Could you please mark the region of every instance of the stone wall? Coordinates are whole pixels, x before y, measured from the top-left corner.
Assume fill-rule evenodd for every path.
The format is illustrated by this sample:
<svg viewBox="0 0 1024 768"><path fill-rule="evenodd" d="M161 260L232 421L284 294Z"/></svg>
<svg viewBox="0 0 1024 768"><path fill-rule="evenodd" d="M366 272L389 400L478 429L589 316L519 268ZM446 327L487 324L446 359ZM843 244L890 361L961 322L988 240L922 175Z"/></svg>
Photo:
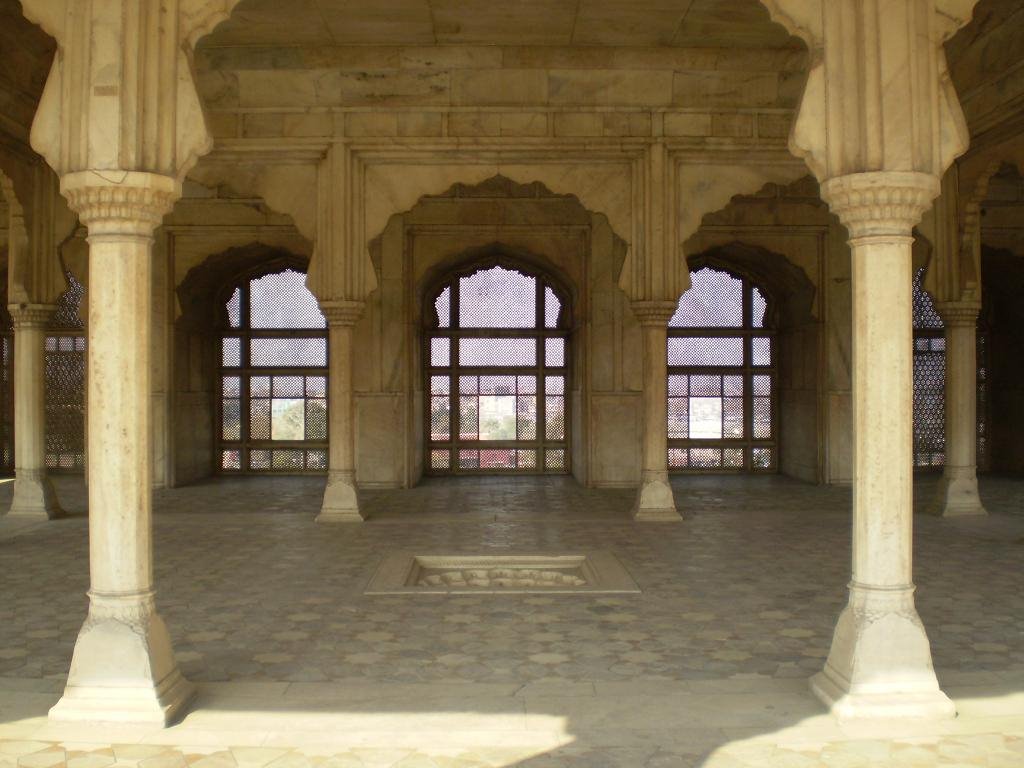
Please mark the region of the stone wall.
<svg viewBox="0 0 1024 768"><path fill-rule="evenodd" d="M612 487L636 485L639 478L641 364L638 328L617 279L628 248L605 216L586 210L575 197L553 193L541 184L518 184L499 177L470 186L460 184L425 198L404 213L393 215L369 249L380 282L356 331L357 478L364 487L405 487L415 484L423 473L422 304L424 286L461 259L473 258L494 245L510 256L532 259L573 286L575 327L571 339L574 366L570 429L573 473L586 485ZM815 183L807 178L786 187L770 185L755 195L739 196L722 211L705 216L699 232L685 244L687 254L712 254L771 285L780 298L780 470L810 483L850 481L850 341L849 254L843 230L819 200ZM192 184L165 224L165 257L174 277L173 389L168 407L173 422L167 473L170 483L192 482L214 471L216 335L208 316L204 325L189 318L188 277L207 270L224 272L218 261L247 248L264 249L266 259L281 251L308 256L311 247L288 218L226 187L214 190ZM379 199L367 204L376 209L386 203Z"/></svg>
<svg viewBox="0 0 1024 768"><path fill-rule="evenodd" d="M1024 473L1024 444L1019 437L1024 430L1024 301L1024 181L1016 168L1005 164L990 182L982 211L982 285L983 307L980 320L982 329L988 333L989 400L987 408L988 443L985 468L1000 472Z"/></svg>
<svg viewBox="0 0 1024 768"><path fill-rule="evenodd" d="M728 50L709 48L591 48L470 46L395 47L214 47L206 44L196 52L199 87L216 138L391 137L591 137L595 136L742 137L785 137L802 88L807 54L799 49Z"/></svg>
<svg viewBox="0 0 1024 768"><path fill-rule="evenodd" d="M393 216L372 250L378 270L379 288L371 297L366 314L357 329L355 383L357 394L357 479L363 487L413 485L423 473L423 305L429 285L460 264L497 253L510 263L524 262L556 276L572 293L571 445L573 474L583 483L600 486L630 486L639 482L639 394L640 388L639 331L616 280L626 249L603 217L586 211L574 197L554 194L539 184L519 185L499 177L470 188L460 184L441 195L425 197L407 213Z"/></svg>
<svg viewBox="0 0 1024 768"><path fill-rule="evenodd" d="M1024 69L1021 65L1020 51L1024 48L1024 6L1016 0L980 0L974 11L972 23L961 29L946 45L952 76L973 136L977 137L993 127L1018 116L1020 108L1024 101Z"/></svg>
<svg viewBox="0 0 1024 768"><path fill-rule="evenodd" d="M163 471L170 486L185 484L210 476L216 468L218 366L217 354L219 334L215 321L221 292L241 271L290 253L303 262L309 259L310 244L297 233L289 218L270 210L262 201L240 196L227 187L213 190L189 182L185 194L165 221L154 257L163 267L167 281L156 280L160 298L154 302L154 357L166 359L166 368L154 367L154 390L167 392L162 401L169 427L168 435L154 434L155 443L166 442Z"/></svg>
<svg viewBox="0 0 1024 768"><path fill-rule="evenodd" d="M852 426L850 360L851 322L849 250L845 231L820 199L816 183L808 177L786 186L768 185L757 194L737 196L721 211L705 216L698 232L684 245L688 254L709 254L763 286L779 304L778 335L779 361L779 424L780 472L810 482L850 482L852 461L848 448Z"/></svg>

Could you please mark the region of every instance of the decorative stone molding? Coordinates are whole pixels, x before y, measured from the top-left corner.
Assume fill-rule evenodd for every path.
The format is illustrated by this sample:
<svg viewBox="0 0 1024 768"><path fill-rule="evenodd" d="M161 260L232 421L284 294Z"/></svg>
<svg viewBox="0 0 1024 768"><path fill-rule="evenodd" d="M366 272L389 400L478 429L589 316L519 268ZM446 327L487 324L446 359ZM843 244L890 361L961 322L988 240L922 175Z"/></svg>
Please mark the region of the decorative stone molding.
<svg viewBox="0 0 1024 768"><path fill-rule="evenodd" d="M355 482L355 471L350 469L333 469L328 471L328 484L339 483L344 483L354 486Z"/></svg>
<svg viewBox="0 0 1024 768"><path fill-rule="evenodd" d="M155 599L155 593L151 590L139 592L113 593L90 590L88 594L90 599L89 611L86 621L87 625L108 620L115 620L133 626L141 626L156 612Z"/></svg>
<svg viewBox="0 0 1024 768"><path fill-rule="evenodd" d="M675 313L678 306L676 302L666 301L633 301L630 305L634 314L641 326L656 326L667 327L667 323Z"/></svg>
<svg viewBox="0 0 1024 768"><path fill-rule="evenodd" d="M130 171L110 172L83 171L66 174L61 180L61 190L72 208L88 228L90 239L99 235L150 236L181 195L181 183L176 179L158 174Z"/></svg>
<svg viewBox="0 0 1024 768"><path fill-rule="evenodd" d="M14 328L35 329L45 330L52 319L57 307L49 304L9 304L8 308Z"/></svg>
<svg viewBox="0 0 1024 768"><path fill-rule="evenodd" d="M914 605L914 587L910 585L882 588L852 582L849 586L849 601L839 618L831 651L823 671L811 679L812 690L829 705L840 719L906 717L946 718L956 715L954 705L938 686L932 664L927 634Z"/></svg>
<svg viewBox="0 0 1024 768"><path fill-rule="evenodd" d="M826 180L821 187L821 195L848 230L851 240L879 236L910 236L912 229L939 193L939 179L929 174L912 172L878 171L844 175Z"/></svg>
<svg viewBox="0 0 1024 768"><path fill-rule="evenodd" d="M19 468L17 471L17 477L15 482L22 481L29 483L41 483L47 481L48 477L48 471L44 468Z"/></svg>
<svg viewBox="0 0 1024 768"><path fill-rule="evenodd" d="M321 302L320 307L330 327L339 326L353 326L361 319L365 311L365 301L336 300Z"/></svg>
<svg viewBox="0 0 1024 768"><path fill-rule="evenodd" d="M981 307L981 302L935 302L935 308L941 317L945 326L950 327L965 326L972 327L976 326Z"/></svg>

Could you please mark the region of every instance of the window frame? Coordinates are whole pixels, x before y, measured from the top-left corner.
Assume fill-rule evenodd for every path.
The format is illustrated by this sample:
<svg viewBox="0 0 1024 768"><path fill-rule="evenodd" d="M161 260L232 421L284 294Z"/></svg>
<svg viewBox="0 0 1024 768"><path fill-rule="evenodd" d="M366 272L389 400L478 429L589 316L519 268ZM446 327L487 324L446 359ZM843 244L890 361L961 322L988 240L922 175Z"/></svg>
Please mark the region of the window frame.
<svg viewBox="0 0 1024 768"><path fill-rule="evenodd" d="M666 418L667 454L668 472L675 474L770 474L779 472L779 349L773 297L763 286L730 268L714 263L701 263L690 267L691 274L707 269L724 274L742 283L742 325L735 327L707 326L668 326L666 350L667 379ZM743 376L743 414L744 436L739 438L687 438L672 437L669 421L670 405L673 398L691 399L688 377L686 396L671 396L671 376L691 376ZM672 338L739 338L743 340L743 361L741 365L702 366L690 365L672 365L667 357ZM770 379L770 411L771 439L756 438L754 430L754 404L755 394L753 384L755 375L768 375ZM689 452L695 449L721 450L719 467L692 466ZM769 338L770 360L769 365L754 365L753 338ZM756 288L766 303L762 327L753 327L753 292ZM726 466L724 449L743 450L743 465ZM771 458L767 466L754 466L753 457L755 449L769 449ZM672 466L672 450L687 450L687 466ZM724 393L724 379L720 385Z"/></svg>
<svg viewBox="0 0 1024 768"><path fill-rule="evenodd" d="M424 474L430 476L566 475L572 472L571 390L572 386L571 307L567 291L549 274L513 259L489 257L447 272L426 291L422 315L424 319L422 338L424 405L423 422ZM534 439L496 440L462 439L460 425L460 381L461 377L534 376L536 381L536 422ZM532 328L459 328L459 285L461 279L495 267L515 272L535 280L535 322ZM537 357L534 365L514 366L475 366L459 364L459 341L468 338L524 338L537 340ZM471 468L459 467L460 450L493 450L535 450L536 467L480 468ZM563 378L563 437L557 440L546 438L547 415L545 383L550 371L551 376ZM432 440L432 377L448 377L449 440ZM448 366L432 365L431 344L434 338L447 338L449 342ZM563 366L547 365L546 340L550 338L564 339ZM546 328L545 309L545 289L550 289L561 306L554 328ZM449 289L449 327L441 329L436 304L445 289ZM447 468L433 467L432 453L445 450L449 453ZM546 459L548 451L563 451L562 466L548 468Z"/></svg>
<svg viewBox="0 0 1024 768"><path fill-rule="evenodd" d="M218 326L215 422L214 426L215 444L213 459L215 473L228 476L247 475L326 475L329 467L329 349L329 328L316 329L253 328L251 324L251 282L290 271L305 275L305 267L288 264L250 271L232 281L218 296ZM252 408L251 380L256 377L269 377L273 387L273 377L303 377L303 394L289 399L304 399L304 410L309 400L323 400L325 412L325 436L323 440L288 440L256 439L252 437L251 422ZM265 339L324 339L325 366L253 366L251 360L251 341ZM239 400L239 439L224 438L224 405L230 398ZM302 450L302 467L273 468L274 450ZM225 342L229 339L239 339L239 366L225 366ZM307 392L306 378L321 377L325 380L324 397L311 397ZM231 327L227 306L237 289L239 293L239 327ZM269 465L265 468L252 468L251 456L253 451L269 451ZM229 377L239 379L238 397L225 397L225 381ZM237 451L239 468L224 467L225 454ZM310 467L311 452L322 451L323 465ZM267 399L274 400L272 390Z"/></svg>

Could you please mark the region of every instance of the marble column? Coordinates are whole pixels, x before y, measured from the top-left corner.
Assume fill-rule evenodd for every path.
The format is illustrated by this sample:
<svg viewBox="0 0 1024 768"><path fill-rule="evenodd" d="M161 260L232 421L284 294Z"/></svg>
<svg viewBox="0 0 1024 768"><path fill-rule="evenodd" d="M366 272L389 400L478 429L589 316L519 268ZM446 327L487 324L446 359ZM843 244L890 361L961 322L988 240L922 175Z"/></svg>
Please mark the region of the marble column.
<svg viewBox="0 0 1024 768"><path fill-rule="evenodd" d="M638 301L631 304L633 312L641 324L644 350L643 361L643 427L641 483L632 515L637 521L677 521L682 518L676 508L673 493L668 477L667 450L667 324L677 308L675 303L663 301Z"/></svg>
<svg viewBox="0 0 1024 768"><path fill-rule="evenodd" d="M180 193L180 183L170 177L142 172L95 173L86 170L62 177L62 191L89 231L90 282L88 298L88 439L90 584L88 616L78 636L64 695L49 713L52 720L110 721L166 725L189 700L194 690L178 669L167 630L154 605L151 500L152 483L151 390L152 260L153 232Z"/></svg>
<svg viewBox="0 0 1024 768"><path fill-rule="evenodd" d="M329 348L328 410L329 460L328 478L321 510L316 520L322 523L344 523L361 522L365 519L360 512L355 477L355 416L352 379L354 326L363 314L365 303L356 301L330 301L321 303L321 308L327 320Z"/></svg>
<svg viewBox="0 0 1024 768"><path fill-rule="evenodd" d="M63 514L45 466L45 347L46 331L56 309L52 304L12 304L9 308L14 328L14 399L15 477L12 502L8 514L12 516L41 519L53 519Z"/></svg>
<svg viewBox="0 0 1024 768"><path fill-rule="evenodd" d="M838 620L826 666L812 681L812 689L841 717L938 717L955 715L953 703L940 691L932 665L929 641L915 607L912 577L912 228L938 191L938 179L932 175L909 172L868 172L835 177L822 184L822 195L849 231L852 252L854 448L853 559L848 603Z"/></svg>
<svg viewBox="0 0 1024 768"><path fill-rule="evenodd" d="M945 326L945 462L938 500L938 510L944 516L987 515L978 493L977 468L977 319L980 307L976 302L943 302L935 304Z"/></svg>

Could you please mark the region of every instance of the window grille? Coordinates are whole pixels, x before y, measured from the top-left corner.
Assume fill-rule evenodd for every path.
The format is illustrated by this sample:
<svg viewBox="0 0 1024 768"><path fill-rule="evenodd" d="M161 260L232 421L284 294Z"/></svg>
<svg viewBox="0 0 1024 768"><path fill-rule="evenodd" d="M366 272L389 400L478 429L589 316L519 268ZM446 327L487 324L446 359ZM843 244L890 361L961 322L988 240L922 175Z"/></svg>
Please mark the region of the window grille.
<svg viewBox="0 0 1024 768"><path fill-rule="evenodd" d="M681 298L668 330L668 462L670 470L696 472L771 472L777 469L777 384L775 334L767 319L768 303L762 291L745 279L706 266L691 273L691 287Z"/></svg>
<svg viewBox="0 0 1024 768"><path fill-rule="evenodd" d="M458 274L445 283L427 304L425 364L427 470L429 474L542 473L568 473L569 393L568 314L563 298L542 277L514 267L493 266Z"/></svg>
<svg viewBox="0 0 1024 768"><path fill-rule="evenodd" d="M913 439L914 465L918 468L941 467L945 464L945 382L946 344L943 322L924 286L925 268L920 268L913 276L913 326L914 330L913 363ZM987 422L985 417L987 405L987 352L985 335L979 329L977 337L977 460L982 467L987 457Z"/></svg>
<svg viewBox="0 0 1024 768"><path fill-rule="evenodd" d="M326 323L316 300L305 286L305 274L290 269L250 279L235 288L225 305L220 350L219 444L218 448L219 470L225 473L324 473L328 467L327 357L328 353Z"/></svg>
<svg viewBox="0 0 1024 768"><path fill-rule="evenodd" d="M81 312L85 288L71 273L66 273L68 288L58 300L57 308L46 337L44 357L45 375L45 464L50 471L84 472L85 459L86 339Z"/></svg>

